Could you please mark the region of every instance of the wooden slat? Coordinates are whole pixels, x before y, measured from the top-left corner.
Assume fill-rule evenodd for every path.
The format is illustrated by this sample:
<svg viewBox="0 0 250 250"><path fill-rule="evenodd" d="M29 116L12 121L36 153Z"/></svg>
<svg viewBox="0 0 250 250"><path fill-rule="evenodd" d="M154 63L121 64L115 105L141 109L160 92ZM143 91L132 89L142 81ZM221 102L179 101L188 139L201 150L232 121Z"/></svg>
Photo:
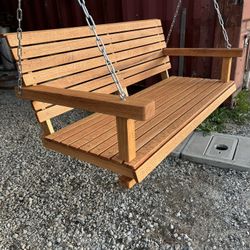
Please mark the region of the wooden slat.
<svg viewBox="0 0 250 250"><path fill-rule="evenodd" d="M161 146L179 131L183 128L197 116L207 107L228 89L232 87L232 84L217 84L218 86L217 88L213 89L213 91L208 93L207 95L194 105L189 107L191 108L182 114L172 125L167 127L151 140L143 147L137 151L137 158L128 164L136 168L138 167L148 158ZM207 113L203 118L204 121L211 113ZM226 96L229 97L230 95Z"/></svg>
<svg viewBox="0 0 250 250"><path fill-rule="evenodd" d="M111 122L108 122L106 126L102 126L98 129L95 129L95 133L92 135L86 135L85 130L85 125L82 127L75 129L74 127L73 133L78 139L78 140L71 144L69 145L76 148L85 148L81 146L85 145L89 148L85 150L90 150L99 144L117 133L116 132L115 126L116 127L115 121ZM182 86L177 82L176 82L174 77L173 80L169 86L170 88L174 86L175 86L175 90L169 91L165 95L165 90L161 91L161 88L164 87L159 84L159 89L164 96L168 99L175 98L177 92L181 89L181 91L185 91L186 90L186 86ZM158 94L153 92L153 89L151 92L151 98L157 100L157 96L160 99ZM57 140L55 141L66 143L62 140L59 140L58 137L52 137ZM72 134L68 135L70 133L68 133L64 135L64 140L67 135L67 138L71 136L72 136ZM103 124L104 122L105 121L99 120L98 122ZM186 80L188 86L188 83L190 79ZM107 116L103 116L105 120L106 118L107 120ZM156 103L158 107L159 102L157 101ZM111 133L108 132L110 129ZM107 137L108 133L110 136ZM92 144L93 146L89 145ZM159 112L159 110L156 111Z"/></svg>
<svg viewBox="0 0 250 250"><path fill-rule="evenodd" d="M90 49L85 49L81 50L73 51L66 53L55 55L41 57L33 59L25 60L23 62L23 72L25 73L39 70L60 65L88 59L91 58L100 56L100 51L95 49L97 48L92 48ZM165 47L165 42L160 43L146 45L142 48L128 49L126 51L118 52L114 54L109 54L111 61L125 60L124 59L143 54L142 49L145 53L154 51Z"/></svg>
<svg viewBox="0 0 250 250"><path fill-rule="evenodd" d="M96 42L95 37L90 37L84 38L74 40L54 42L55 43L49 43L37 45L27 46L23 48L23 54L22 58L25 59L31 58L51 55L55 54L62 53L62 57L65 56L65 52L80 51L78 50L86 49L92 47L96 47ZM162 34L164 30L160 27L150 29L142 30L136 31L138 30L123 33L111 34L106 35L102 36L103 41L106 46L111 43L113 44L140 38L141 39L152 36ZM13 53L16 60L18 60L17 49L13 49Z"/></svg>
<svg viewBox="0 0 250 250"><path fill-rule="evenodd" d="M171 124L182 115L189 110L190 106L194 106L198 102L207 94L207 91L212 91L214 87L215 89L218 82L215 82L208 85L205 81L197 83L194 89L188 94L190 95L185 95L185 93L180 96L181 100L176 98L171 102L167 105L165 110L153 119L144 124L140 129L136 131L136 140L137 150L143 147L144 143L145 144L159 134L170 124ZM111 159L113 157L118 153L118 148L117 143L101 154L102 157Z"/></svg>
<svg viewBox="0 0 250 250"><path fill-rule="evenodd" d="M129 58L128 60L124 60L121 62L117 62L116 65L116 69L121 71L127 67L131 67L131 65L137 66L135 65L141 64L145 62L151 61L155 59L161 58L162 54L161 51L155 51L150 53L136 56L137 57ZM92 81L89 81L79 85L68 88L74 90L87 91L91 91L99 93L98 89L103 86L110 84L113 84L113 80L111 76L110 75L99 78ZM52 105L50 104L38 102L34 102L34 106L35 110L39 110L44 109ZM101 93L109 93L111 92L105 91L101 91ZM123 78L119 78L121 82ZM103 63L103 59L101 58L102 63ZM45 86L51 86L49 85L45 84L47 85ZM98 69L95 70L98 71Z"/></svg>
<svg viewBox="0 0 250 250"><path fill-rule="evenodd" d="M85 118L75 122L71 124L66 126L67 127L62 128L58 131L46 137L48 139L52 140L58 137L75 130L76 128L80 126L85 125L94 121L100 122L99 121L102 119L103 115L101 114L96 113L91 115L90 115L86 117Z"/></svg>
<svg viewBox="0 0 250 250"><path fill-rule="evenodd" d="M89 71L82 72L78 74L72 75L56 80L51 81L47 83L44 83L44 85L49 86L61 88L68 88L77 84L91 80L94 74L96 78L104 76L107 73L106 66L104 66L97 69L93 69ZM145 54L150 52L155 51L158 49L161 49L164 44L162 43L157 44L147 45L144 47L125 51L114 54L114 55L110 55L114 62L131 58L132 57L144 54L144 50L145 50Z"/></svg>
<svg viewBox="0 0 250 250"><path fill-rule="evenodd" d="M78 148L81 147L82 150L86 151L90 151L98 155L102 152L110 148L116 143L117 143L116 133L117 133L114 125L110 123L110 126L102 129L101 134L100 136L99 131L97 131L97 132L99 136L94 139L90 142L84 145L85 141L85 140L81 141L79 140L80 143L76 144L73 144L70 146ZM136 124L136 131L137 137L141 135L144 131L144 128L147 129L147 126L152 126L153 123L154 125L154 120L150 120L150 121L146 123L138 122ZM158 119L159 115L161 118L164 114L164 112L162 112L168 108L166 106L165 109L162 105L157 111L158 112L154 119ZM78 136L82 136L84 135L80 135ZM177 101L178 103L178 98Z"/></svg>
<svg viewBox="0 0 250 250"><path fill-rule="evenodd" d="M93 133L93 131L97 131L102 129L106 124L109 124L116 119L112 116L103 116L103 119L100 121L92 123L91 126L87 127L85 126L81 126L74 130L75 131L70 131L73 133L68 133L63 136L60 136L56 138L56 141L61 142L66 145L71 145L76 143L74 142L78 142L83 143L82 141L86 142L90 141L96 134L98 137L98 133ZM82 132L84 134L84 138L82 138L80 139L78 135L80 133L78 132Z"/></svg>
<svg viewBox="0 0 250 250"><path fill-rule="evenodd" d="M207 104L202 112L201 112L196 116L183 128L170 139L169 139L167 143L163 146L144 163L139 167L138 167L136 171L137 181L140 182L151 172L157 167L160 162L176 148L176 145L179 145L197 126L210 114L215 110L231 95L236 91L236 87L237 86L233 85L232 86L220 95L217 95L213 102L208 105Z"/></svg>
<svg viewBox="0 0 250 250"><path fill-rule="evenodd" d="M89 162L90 163L105 169L108 169L114 172L131 178L135 178L134 172L130 167L124 166L121 165L95 156L88 153L82 152L84 151L74 149L70 147L65 147L64 145L43 139L43 145L47 148L61 153L65 155L68 155L72 157L80 160Z"/></svg>
<svg viewBox="0 0 250 250"><path fill-rule="evenodd" d="M73 90L67 90L44 86L34 86L26 88L28 87L22 89L22 98L25 99L32 100L36 99L37 100L52 103L56 103L70 107L85 109L92 112L96 112L110 114L116 116L132 119L139 120L145 120L149 119L154 115L155 111L155 105L154 101L145 99L141 100L137 98L129 97L123 102L118 96L101 94L97 93L82 92Z"/></svg>
<svg viewBox="0 0 250 250"><path fill-rule="evenodd" d="M157 109L156 112L157 112L154 118L146 123L137 122L136 125L136 136L141 135L139 134L145 132L144 128L142 127L144 126L155 124L155 119L159 118L164 119L164 115L167 115L168 109L172 107L174 108L182 98L182 94L185 98L185 93L189 94L191 90L191 93L195 92L196 88L193 88L194 84L201 81L193 79L192 79L190 83L189 83L187 79L186 84L189 86L183 86L182 88L178 88L178 84L176 82L176 88L172 88L174 89L167 92L169 93L161 92L165 98L165 105L162 104L162 106L158 107L158 101L156 98L156 105ZM112 134L114 135L106 140L104 140L100 141L99 145L92 149L91 148L91 152L95 154L100 155L107 150L111 150L115 149L117 153L117 147L115 146L117 142L116 134ZM166 85L166 88L171 88L171 85ZM165 113L163 112L166 111ZM183 81L182 84L183 85Z"/></svg>
<svg viewBox="0 0 250 250"><path fill-rule="evenodd" d="M40 124L43 131L43 137L47 136L54 133L55 132L52 124L51 120L47 120Z"/></svg>
<svg viewBox="0 0 250 250"><path fill-rule="evenodd" d="M145 71L125 80L123 83L124 88L125 87L140 81L147 78L148 77L155 75L163 71L167 68L167 69L171 68L169 64L165 64L163 65L162 65L147 71ZM46 110L39 111L37 114L38 117L40 122L44 121L45 120L50 119L63 113L72 110L72 108L68 108L61 106L57 105L46 109ZM106 87L104 87L95 91L97 93L111 93L115 91L116 91L116 86L113 84ZM78 89L76 86L76 89L80 90L80 86ZM45 106L47 105L46 103Z"/></svg>
<svg viewBox="0 0 250 250"><path fill-rule="evenodd" d="M99 58L97 62L96 63L96 59L92 59L73 63L65 65L60 66L53 68L26 74L23 77L26 84L27 81L27 84L31 85L36 84L47 81L57 78L80 72L103 65L104 63L103 58ZM115 52L124 50L124 48L128 49L150 44L161 42L164 40L164 36L160 35L162 36L155 36L147 38L134 40L132 41L109 45L107 47L107 52L109 53L113 53ZM95 48L93 49L97 50L99 49Z"/></svg>
<svg viewBox="0 0 250 250"><path fill-rule="evenodd" d="M49 30L42 31L38 31L24 32L22 44L27 45L51 42L78 38L92 36L92 33L87 26L81 27L69 28ZM161 26L161 21L158 19L153 19L149 20L145 20L126 22L117 23L113 24L109 24L97 25L97 31L99 35L106 34L123 32L127 31L144 29ZM18 44L16 37L16 32L11 34L7 34L5 35L8 39L11 47L16 47Z"/></svg>
<svg viewBox="0 0 250 250"><path fill-rule="evenodd" d="M241 57L243 52L243 50L238 48L229 49L221 48L164 48L163 51L164 54L168 56L191 56L196 57L194 56L205 57Z"/></svg>

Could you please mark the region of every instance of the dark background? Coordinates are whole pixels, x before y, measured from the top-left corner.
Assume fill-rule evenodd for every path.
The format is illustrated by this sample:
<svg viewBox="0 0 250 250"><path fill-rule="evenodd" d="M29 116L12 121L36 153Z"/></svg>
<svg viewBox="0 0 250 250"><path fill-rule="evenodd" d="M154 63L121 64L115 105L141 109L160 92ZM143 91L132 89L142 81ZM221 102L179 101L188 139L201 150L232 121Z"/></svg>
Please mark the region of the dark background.
<svg viewBox="0 0 250 250"><path fill-rule="evenodd" d="M97 24L133 20L156 18L161 18L164 28L165 34L167 34L177 5L177 0L87 0L86 2L90 12L95 20ZM86 25L82 12L77 0L23 0L23 10L24 14L23 29L27 31L33 30L59 28ZM180 13L186 8L187 13L186 24L186 37L184 47L224 47L223 39L216 14L214 9L212 0L183 0L183 4ZM221 0L220 3L222 13L225 19L225 23L228 29L231 42L236 47L238 47L241 22L242 6L241 2L226 0ZM186 58L184 66L184 75L192 76L215 77L219 74L218 62L207 58ZM0 0L0 26L9 26L14 32L16 29L16 16L17 0ZM179 16L168 47L180 47L180 16ZM172 58L172 73L177 74L179 65L178 58Z"/></svg>

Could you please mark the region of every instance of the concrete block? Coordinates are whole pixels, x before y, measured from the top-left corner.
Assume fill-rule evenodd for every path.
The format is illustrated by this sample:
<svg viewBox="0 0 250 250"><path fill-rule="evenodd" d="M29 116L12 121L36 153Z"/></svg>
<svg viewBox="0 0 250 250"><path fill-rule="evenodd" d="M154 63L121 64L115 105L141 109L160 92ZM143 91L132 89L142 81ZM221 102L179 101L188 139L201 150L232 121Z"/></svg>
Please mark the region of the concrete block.
<svg viewBox="0 0 250 250"><path fill-rule="evenodd" d="M180 158L183 150L189 141L193 134L193 133L189 135L182 143L177 146L175 150L171 153L171 156L178 158Z"/></svg>
<svg viewBox="0 0 250 250"><path fill-rule="evenodd" d="M192 136L182 151L181 157L184 159L203 164L224 168L228 168L237 170L250 171L250 138L245 137L214 133L204 136L203 133L197 132L192 135ZM223 146L227 146L227 150L223 150ZM216 149L219 144L219 149Z"/></svg>

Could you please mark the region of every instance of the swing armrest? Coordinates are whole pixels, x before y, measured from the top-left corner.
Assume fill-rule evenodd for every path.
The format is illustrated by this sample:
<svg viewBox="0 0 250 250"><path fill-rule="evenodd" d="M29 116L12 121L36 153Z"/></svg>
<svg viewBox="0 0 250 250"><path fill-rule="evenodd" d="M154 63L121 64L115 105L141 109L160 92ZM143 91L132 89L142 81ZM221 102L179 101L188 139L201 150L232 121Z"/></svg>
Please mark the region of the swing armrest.
<svg viewBox="0 0 250 250"><path fill-rule="evenodd" d="M153 117L155 113L155 103L153 100L131 97L127 97L126 101L122 101L119 96L109 94L93 93L67 89L63 89L52 87L38 85L40 86L24 87L22 91L20 98L30 100L34 100L49 103L56 105L60 105L75 108L83 109L87 110L91 112L96 112L111 115L118 117L136 120L144 121L149 119Z"/></svg>
<svg viewBox="0 0 250 250"><path fill-rule="evenodd" d="M163 50L163 54L167 56L183 56L202 57L219 57L224 58L241 57L243 52L243 49L237 48L230 49L218 48L164 48Z"/></svg>

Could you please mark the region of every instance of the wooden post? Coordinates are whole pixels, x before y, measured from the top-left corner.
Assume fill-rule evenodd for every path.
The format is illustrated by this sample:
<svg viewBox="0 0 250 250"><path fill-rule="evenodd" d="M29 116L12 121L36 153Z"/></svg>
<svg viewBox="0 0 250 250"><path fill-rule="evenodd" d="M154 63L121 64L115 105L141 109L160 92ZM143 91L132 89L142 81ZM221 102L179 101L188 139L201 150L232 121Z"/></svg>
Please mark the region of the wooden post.
<svg viewBox="0 0 250 250"><path fill-rule="evenodd" d="M53 124L52 126L51 120L47 120L47 121L41 123L41 125L43 132L43 136L46 136L51 134L55 132L54 131Z"/></svg>
<svg viewBox="0 0 250 250"><path fill-rule="evenodd" d="M136 151L135 132L135 122L134 120L118 117L116 119L117 125L118 143L119 151L119 155L120 159L125 161L128 162L132 161L136 156Z"/></svg>
<svg viewBox="0 0 250 250"><path fill-rule="evenodd" d="M228 57L230 58L223 58L222 66L221 75L221 81L224 82L229 82L230 80L231 70L232 62L232 58Z"/></svg>
<svg viewBox="0 0 250 250"><path fill-rule="evenodd" d="M169 76L168 70L167 70L163 72L162 71L161 76L162 80L164 80L170 77Z"/></svg>
<svg viewBox="0 0 250 250"><path fill-rule="evenodd" d="M120 176L119 179L120 184L124 187L130 189L136 185L137 183L137 181L135 179L124 176Z"/></svg>

